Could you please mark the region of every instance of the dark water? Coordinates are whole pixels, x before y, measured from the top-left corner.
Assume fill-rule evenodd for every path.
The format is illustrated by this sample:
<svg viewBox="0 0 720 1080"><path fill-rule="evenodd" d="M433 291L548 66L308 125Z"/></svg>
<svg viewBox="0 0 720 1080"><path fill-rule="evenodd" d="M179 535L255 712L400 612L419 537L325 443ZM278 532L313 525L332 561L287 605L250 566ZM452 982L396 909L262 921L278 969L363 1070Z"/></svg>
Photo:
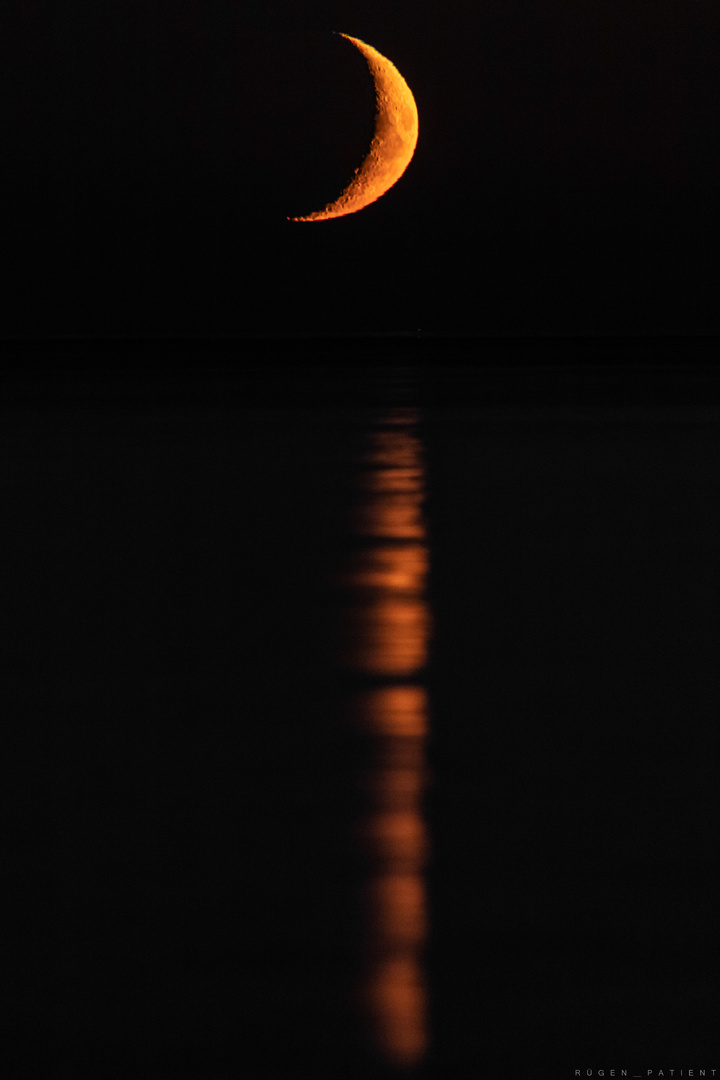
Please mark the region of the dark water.
<svg viewBox="0 0 720 1080"><path fill-rule="evenodd" d="M9 380L3 404L1 501L5 541L2 754L9 835L2 862L3 894L11 909L4 977L10 992L0 1056L7 1076L123 1078L468 1077L564 1080L577 1070L718 1068L716 948L718 677L720 418L715 382L583 371L383 372L365 370L286 384L198 367L175 380L133 369Z"/></svg>

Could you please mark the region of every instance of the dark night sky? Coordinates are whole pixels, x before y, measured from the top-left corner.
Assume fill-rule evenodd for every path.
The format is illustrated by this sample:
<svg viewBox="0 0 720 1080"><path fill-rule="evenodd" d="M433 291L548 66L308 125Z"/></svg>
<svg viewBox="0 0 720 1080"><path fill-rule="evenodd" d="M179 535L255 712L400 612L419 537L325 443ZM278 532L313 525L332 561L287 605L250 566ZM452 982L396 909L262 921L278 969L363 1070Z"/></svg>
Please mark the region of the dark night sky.
<svg viewBox="0 0 720 1080"><path fill-rule="evenodd" d="M221 336L261 333L417 331L430 334L597 333L688 333L717 331L720 141L718 126L720 11L710 0L375 0L320 0L316 3L161 0L5 0L0 15L3 85L3 172L10 174L3 229L14 276L0 325L2 335ZM289 223L286 217L319 208L345 185L369 142L373 92L362 59L333 30L363 38L390 58L409 82L420 110L420 140L410 170L381 201L357 215L313 226Z"/></svg>

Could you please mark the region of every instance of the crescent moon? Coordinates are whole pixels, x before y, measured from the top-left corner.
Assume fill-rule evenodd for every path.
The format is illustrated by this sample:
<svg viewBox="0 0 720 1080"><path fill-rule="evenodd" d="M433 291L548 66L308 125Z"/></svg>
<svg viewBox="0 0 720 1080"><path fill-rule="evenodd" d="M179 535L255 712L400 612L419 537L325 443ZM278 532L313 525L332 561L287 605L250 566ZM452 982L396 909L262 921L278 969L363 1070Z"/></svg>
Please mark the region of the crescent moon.
<svg viewBox="0 0 720 1080"><path fill-rule="evenodd" d="M418 140L418 113L414 98L403 77L391 62L371 46L346 34L340 34L360 51L366 60L374 82L376 102L375 130L368 154L343 192L322 210L300 217L288 218L293 221L320 221L342 216L359 211L378 199L401 178L412 158Z"/></svg>

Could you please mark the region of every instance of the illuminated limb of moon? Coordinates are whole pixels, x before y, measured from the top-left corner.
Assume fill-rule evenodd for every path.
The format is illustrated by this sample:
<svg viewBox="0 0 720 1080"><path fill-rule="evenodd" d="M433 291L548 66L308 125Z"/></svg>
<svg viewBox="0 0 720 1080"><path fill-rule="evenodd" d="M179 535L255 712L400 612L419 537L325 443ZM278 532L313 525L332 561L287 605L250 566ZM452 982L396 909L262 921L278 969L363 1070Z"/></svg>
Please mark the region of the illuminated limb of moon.
<svg viewBox="0 0 720 1080"><path fill-rule="evenodd" d="M365 58L374 82L376 99L375 131L368 154L351 181L338 198L321 210L306 216L287 219L294 221L321 221L342 216L359 211L382 196L404 173L414 153L418 137L418 114L416 104L408 85L393 64L376 50L360 40L345 34L340 34L358 48Z"/></svg>

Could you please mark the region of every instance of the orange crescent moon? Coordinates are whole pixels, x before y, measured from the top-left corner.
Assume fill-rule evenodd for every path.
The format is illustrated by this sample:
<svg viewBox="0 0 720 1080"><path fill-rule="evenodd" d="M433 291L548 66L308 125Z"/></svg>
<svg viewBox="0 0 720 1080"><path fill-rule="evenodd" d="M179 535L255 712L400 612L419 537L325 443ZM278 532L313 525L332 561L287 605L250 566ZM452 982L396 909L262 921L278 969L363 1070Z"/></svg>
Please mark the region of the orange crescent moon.
<svg viewBox="0 0 720 1080"><path fill-rule="evenodd" d="M357 212L378 199L399 180L413 157L418 137L418 113L414 98L405 80L393 64L376 50L362 41L345 34L339 34L354 45L365 57L374 82L376 101L375 131L368 154L348 185L340 195L323 209L306 216L287 218L293 221L315 221L326 220Z"/></svg>

